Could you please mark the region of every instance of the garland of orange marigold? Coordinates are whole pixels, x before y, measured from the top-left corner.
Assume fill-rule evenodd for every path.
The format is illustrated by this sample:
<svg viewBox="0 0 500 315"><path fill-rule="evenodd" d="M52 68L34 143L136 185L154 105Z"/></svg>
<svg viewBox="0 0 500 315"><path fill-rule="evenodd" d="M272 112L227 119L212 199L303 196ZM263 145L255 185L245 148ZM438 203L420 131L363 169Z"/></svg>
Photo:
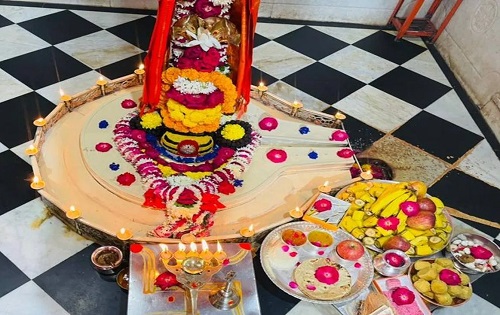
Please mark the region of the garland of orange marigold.
<svg viewBox="0 0 500 315"><path fill-rule="evenodd" d="M209 72L202 72L192 69L182 69L171 67L162 73L162 80L164 83L162 87L163 94L168 91L175 80L180 76L188 79L192 81L209 82L213 83L224 95L224 101L221 108L222 114L233 114L235 111L235 104L238 94L235 86L230 78L223 74L217 71ZM160 103L163 108L166 104L166 98L162 97Z"/></svg>

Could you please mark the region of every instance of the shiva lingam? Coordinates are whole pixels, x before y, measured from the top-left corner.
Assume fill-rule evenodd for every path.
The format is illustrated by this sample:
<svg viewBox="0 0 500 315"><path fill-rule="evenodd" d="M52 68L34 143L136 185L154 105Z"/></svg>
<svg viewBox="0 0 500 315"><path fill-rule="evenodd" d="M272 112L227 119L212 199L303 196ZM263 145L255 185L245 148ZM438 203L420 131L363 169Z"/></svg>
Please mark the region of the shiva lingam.
<svg viewBox="0 0 500 315"><path fill-rule="evenodd" d="M209 282L213 275L220 271L223 266L223 262L213 257L205 257L197 253L195 244L191 242L191 251L187 254L185 259L177 259L174 255L167 260L166 259L162 259L165 268L176 276L177 280L186 290L186 295L188 308L185 314L198 315L198 297L199 291L205 284Z"/></svg>

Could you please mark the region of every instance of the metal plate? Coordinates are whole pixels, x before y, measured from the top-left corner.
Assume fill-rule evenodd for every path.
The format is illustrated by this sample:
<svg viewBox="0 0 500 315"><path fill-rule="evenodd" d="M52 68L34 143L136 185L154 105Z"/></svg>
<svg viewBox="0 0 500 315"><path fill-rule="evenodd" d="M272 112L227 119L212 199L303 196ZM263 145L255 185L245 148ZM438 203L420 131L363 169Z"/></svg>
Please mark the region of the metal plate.
<svg viewBox="0 0 500 315"><path fill-rule="evenodd" d="M257 290L251 252L237 244L224 243L222 245L229 258L238 256L237 263L225 266L216 274L212 278L212 280L200 289L198 303L199 312L202 314L213 314L222 315L226 314L253 315L258 315L261 313L258 299ZM162 291L157 287L154 293L147 294L143 293L143 288L144 284L143 273L145 266L145 261L141 253L130 253L130 259L128 309L127 315L173 315L186 314L185 294L184 290L177 288L166 291ZM233 269L236 273L236 277L234 282L235 286L242 296L240 304L232 310L223 311L213 307L208 298L210 293L218 290L223 283L225 275ZM141 244L145 249L153 252L156 259L154 272L156 276L166 270L159 258L160 249L158 245L148 244ZM215 252L216 249L214 244L209 244L210 251Z"/></svg>
<svg viewBox="0 0 500 315"><path fill-rule="evenodd" d="M343 240L356 240L350 234L340 229L334 232L321 229L316 225L306 222L295 222L283 225L269 233L263 242L261 248L261 263L265 272L272 282L289 295L301 300L319 304L342 304L354 300L364 290L371 284L374 274L372 260L367 250L364 255L356 262L351 262L339 259L337 256L332 254L335 250L336 245ZM306 234L314 230L320 230L330 233L334 239L333 250L321 256L307 252L301 248L297 250L300 262L312 258L327 257L337 262L341 265L346 268L351 276L351 291L346 295L341 298L334 300L320 300L312 299L303 294L299 289L292 289L289 284L293 279L293 268L289 270L280 270L273 268L270 262L273 258L270 254L270 250L276 246L280 246L282 241L281 238L282 231L290 228L303 231ZM355 263L359 263L356 268Z"/></svg>

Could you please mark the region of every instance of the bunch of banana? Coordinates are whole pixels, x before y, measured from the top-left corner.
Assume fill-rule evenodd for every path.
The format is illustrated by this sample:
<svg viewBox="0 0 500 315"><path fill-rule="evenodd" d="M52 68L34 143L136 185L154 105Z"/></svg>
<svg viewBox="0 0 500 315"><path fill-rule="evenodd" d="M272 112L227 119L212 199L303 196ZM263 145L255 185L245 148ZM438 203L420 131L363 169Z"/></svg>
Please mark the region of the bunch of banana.
<svg viewBox="0 0 500 315"><path fill-rule="evenodd" d="M442 249L449 238L452 231L451 226L446 217L442 212L444 206L441 200L435 197L430 197L436 205L439 205L435 214L435 223L433 228L424 230L407 226L408 217L400 208L400 204L406 201L415 201L425 193L427 188L422 182L418 182L419 190L415 189L414 182L389 183L385 182L357 182L344 190L336 197L352 203L340 223L340 227L362 241L366 245L372 245L381 248L396 235L400 235L412 247L406 252L410 255L426 256ZM380 227L380 220L390 220L397 223L390 229Z"/></svg>

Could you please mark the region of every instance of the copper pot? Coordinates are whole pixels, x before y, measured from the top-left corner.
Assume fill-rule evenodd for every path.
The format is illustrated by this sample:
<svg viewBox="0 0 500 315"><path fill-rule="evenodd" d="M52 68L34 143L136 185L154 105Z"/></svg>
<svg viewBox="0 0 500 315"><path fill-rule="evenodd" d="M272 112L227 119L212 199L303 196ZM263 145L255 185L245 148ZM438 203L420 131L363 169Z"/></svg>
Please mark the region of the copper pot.
<svg viewBox="0 0 500 315"><path fill-rule="evenodd" d="M91 256L92 265L100 274L107 275L114 275L118 272L123 259L123 255L122 251L118 248L114 246L101 246L94 251Z"/></svg>

